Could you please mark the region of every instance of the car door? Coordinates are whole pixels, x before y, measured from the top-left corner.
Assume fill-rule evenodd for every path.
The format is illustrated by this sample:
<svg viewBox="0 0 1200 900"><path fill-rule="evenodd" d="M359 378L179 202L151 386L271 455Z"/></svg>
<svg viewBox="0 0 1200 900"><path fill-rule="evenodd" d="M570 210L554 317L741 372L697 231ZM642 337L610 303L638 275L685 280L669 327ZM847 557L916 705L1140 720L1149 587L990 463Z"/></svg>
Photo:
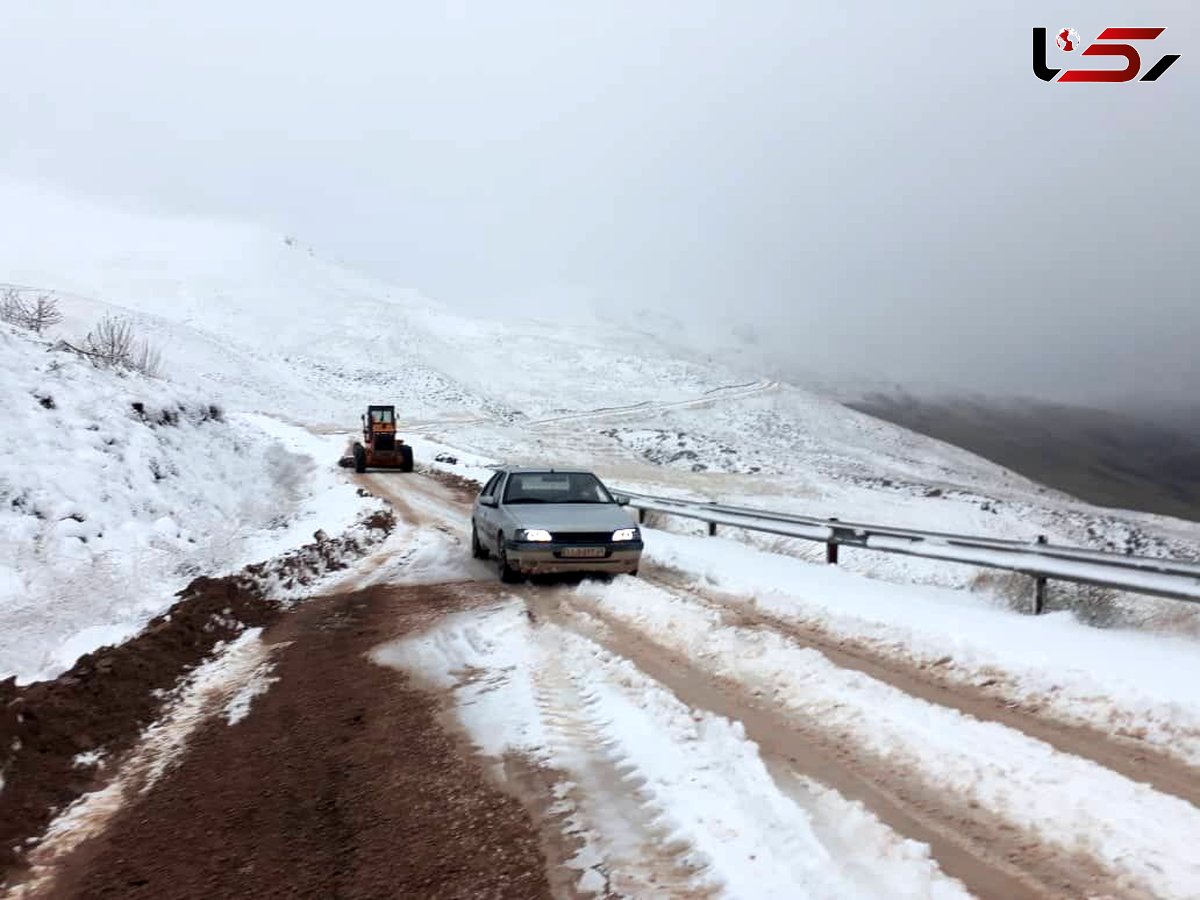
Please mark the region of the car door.
<svg viewBox="0 0 1200 900"><path fill-rule="evenodd" d="M486 547L496 551L495 542L496 525L495 520L495 509L487 505L484 501L498 496L497 490L500 483L503 479L503 473L496 473L485 485L475 503L474 515L477 533L481 543Z"/></svg>
<svg viewBox="0 0 1200 900"><path fill-rule="evenodd" d="M497 534L504 529L504 514L502 502L504 487L508 478L508 473L501 473L493 486L493 491L491 497L495 502L495 506L487 508L488 516L488 538L489 544L495 553L499 554L500 549Z"/></svg>

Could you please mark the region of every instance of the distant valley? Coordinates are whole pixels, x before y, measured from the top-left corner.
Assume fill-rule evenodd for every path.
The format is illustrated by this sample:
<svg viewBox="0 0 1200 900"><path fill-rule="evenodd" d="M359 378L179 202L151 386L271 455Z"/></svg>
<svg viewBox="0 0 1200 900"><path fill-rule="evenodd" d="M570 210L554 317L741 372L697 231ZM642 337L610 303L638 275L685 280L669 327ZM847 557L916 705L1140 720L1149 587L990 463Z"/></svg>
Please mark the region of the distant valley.
<svg viewBox="0 0 1200 900"><path fill-rule="evenodd" d="M1200 522L1200 431L1193 422L1165 424L1129 414L1045 402L955 398L921 399L910 395L874 393L846 403L853 408L929 436L955 444L1045 484L1095 504L1152 512Z"/></svg>

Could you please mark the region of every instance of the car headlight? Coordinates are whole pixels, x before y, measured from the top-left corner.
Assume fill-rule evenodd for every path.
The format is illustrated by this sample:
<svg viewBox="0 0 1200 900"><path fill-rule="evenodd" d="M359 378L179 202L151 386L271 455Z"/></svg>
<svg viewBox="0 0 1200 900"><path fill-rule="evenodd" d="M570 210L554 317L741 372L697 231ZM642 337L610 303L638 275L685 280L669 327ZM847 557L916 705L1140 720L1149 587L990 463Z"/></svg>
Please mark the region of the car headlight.
<svg viewBox="0 0 1200 900"><path fill-rule="evenodd" d="M632 541L638 539L638 529L634 528L622 528L613 532L612 541L616 542L625 541Z"/></svg>
<svg viewBox="0 0 1200 900"><path fill-rule="evenodd" d="M517 536L518 540L530 542L549 542L553 540L552 536L549 531L541 529L523 529L518 531Z"/></svg>

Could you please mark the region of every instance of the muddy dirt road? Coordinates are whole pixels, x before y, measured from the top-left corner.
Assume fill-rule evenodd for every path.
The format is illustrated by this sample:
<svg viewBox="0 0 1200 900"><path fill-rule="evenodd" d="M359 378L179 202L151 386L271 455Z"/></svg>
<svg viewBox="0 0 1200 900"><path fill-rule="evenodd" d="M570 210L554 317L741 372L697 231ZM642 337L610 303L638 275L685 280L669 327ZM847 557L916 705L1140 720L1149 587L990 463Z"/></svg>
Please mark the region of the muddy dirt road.
<svg viewBox="0 0 1200 900"><path fill-rule="evenodd" d="M454 734L439 726L437 700L412 688L401 674L369 662L365 655L372 646L419 626L461 600L432 586L410 589L374 589L315 601L267 633L266 643L283 645L276 655L273 676L278 679L244 719L232 725L216 716L192 735L182 763L145 794L131 799L99 832L62 861L34 894L43 896L180 898L219 897L543 897L549 895L536 833L521 806L490 783Z"/></svg>

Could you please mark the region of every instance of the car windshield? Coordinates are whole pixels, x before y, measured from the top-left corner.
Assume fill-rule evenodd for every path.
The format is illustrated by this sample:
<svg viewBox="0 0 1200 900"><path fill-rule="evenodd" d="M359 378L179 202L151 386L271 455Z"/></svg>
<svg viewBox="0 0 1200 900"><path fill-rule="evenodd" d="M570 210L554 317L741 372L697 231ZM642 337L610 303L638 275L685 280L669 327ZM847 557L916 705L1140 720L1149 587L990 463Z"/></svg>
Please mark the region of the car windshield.
<svg viewBox="0 0 1200 900"><path fill-rule="evenodd" d="M570 472L566 473L547 472L515 473L509 477L504 494L504 504L535 503L615 503L613 499L598 479L590 473Z"/></svg>

